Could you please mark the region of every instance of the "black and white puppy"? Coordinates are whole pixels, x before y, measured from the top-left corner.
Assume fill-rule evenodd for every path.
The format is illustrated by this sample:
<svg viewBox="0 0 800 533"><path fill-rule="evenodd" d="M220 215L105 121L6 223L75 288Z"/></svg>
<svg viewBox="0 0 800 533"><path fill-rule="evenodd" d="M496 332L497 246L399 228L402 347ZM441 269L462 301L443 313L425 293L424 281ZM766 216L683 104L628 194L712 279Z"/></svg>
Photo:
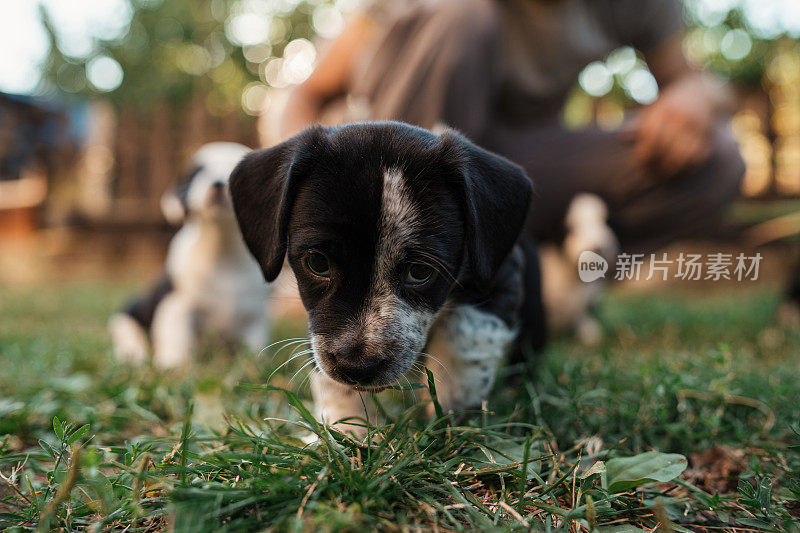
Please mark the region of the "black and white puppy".
<svg viewBox="0 0 800 533"><path fill-rule="evenodd" d="M458 410L479 406L492 387L497 364L519 333L519 315L524 295L525 257L515 245L528 210L532 186L521 167L474 145L453 131L439 135L403 123L377 122L326 128L315 126L281 144L249 154L234 171L230 183L234 207L245 242L257 260L268 282L277 278L286 256L297 279L300 295L308 313L308 325L315 366L311 382L318 416L330 425L346 417L365 417L358 391L378 392L402 378L421 357L436 376L438 397L445 410Z"/></svg>
<svg viewBox="0 0 800 533"><path fill-rule="evenodd" d="M160 367L174 367L189 361L198 339L207 331L214 332L230 344L244 344L253 351L263 348L268 337L267 303L268 291L258 266L246 248L236 223L230 199L228 181L231 171L250 149L240 144L219 142L205 145L192 157L190 173L176 187L162 198L162 210L170 222L186 221L170 242L164 274L148 294L128 305L123 311L112 316L109 325L116 355L121 359L137 363L145 361L149 351L148 335L152 339L154 364Z"/></svg>

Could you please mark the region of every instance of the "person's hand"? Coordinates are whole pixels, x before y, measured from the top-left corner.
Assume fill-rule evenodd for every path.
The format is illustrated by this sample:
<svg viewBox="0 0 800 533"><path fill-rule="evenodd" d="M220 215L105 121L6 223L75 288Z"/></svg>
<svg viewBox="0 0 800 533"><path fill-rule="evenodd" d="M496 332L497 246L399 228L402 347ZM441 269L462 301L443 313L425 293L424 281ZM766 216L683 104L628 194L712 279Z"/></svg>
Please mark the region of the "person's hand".
<svg viewBox="0 0 800 533"><path fill-rule="evenodd" d="M691 75L667 85L654 103L641 110L634 123L635 146L634 157L638 163L654 170L662 177L669 178L699 165L707 158L711 150L711 135L714 121L715 109L706 85L699 76Z"/></svg>

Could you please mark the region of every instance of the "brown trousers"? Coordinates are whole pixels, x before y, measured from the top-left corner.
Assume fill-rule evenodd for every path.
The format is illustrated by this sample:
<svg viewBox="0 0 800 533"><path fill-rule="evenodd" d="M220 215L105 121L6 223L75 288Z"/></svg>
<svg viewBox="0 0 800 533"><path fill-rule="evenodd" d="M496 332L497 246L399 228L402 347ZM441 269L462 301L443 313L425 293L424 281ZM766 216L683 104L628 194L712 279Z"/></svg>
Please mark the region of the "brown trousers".
<svg viewBox="0 0 800 533"><path fill-rule="evenodd" d="M630 251L650 251L678 239L704 236L712 232L723 210L737 195L744 172L744 166L736 144L724 124L714 129L712 154L699 166L672 178L665 178L634 163L632 141L621 133L592 129L568 131L556 126L521 129L511 131L497 131L484 143L488 149L498 152L523 166L534 183L535 192L526 226L526 234L538 241L558 240L563 231L563 219L571 199L580 192L595 193L608 204L610 216L610 225L617 234L623 249Z"/></svg>

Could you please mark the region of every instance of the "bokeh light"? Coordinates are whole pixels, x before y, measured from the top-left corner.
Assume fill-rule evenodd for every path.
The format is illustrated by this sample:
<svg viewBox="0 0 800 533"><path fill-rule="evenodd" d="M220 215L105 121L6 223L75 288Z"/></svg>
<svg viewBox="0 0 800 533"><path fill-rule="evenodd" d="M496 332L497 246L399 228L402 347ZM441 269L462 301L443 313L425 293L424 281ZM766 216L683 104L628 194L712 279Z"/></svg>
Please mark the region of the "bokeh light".
<svg viewBox="0 0 800 533"><path fill-rule="evenodd" d="M271 46L265 43L261 43L243 47L243 54L246 60L252 63L261 63L270 57L272 52Z"/></svg>
<svg viewBox="0 0 800 533"><path fill-rule="evenodd" d="M288 83L283 76L283 68L284 58L274 58L262 64L259 73L260 78L269 85L276 88L282 88L288 86Z"/></svg>
<svg viewBox="0 0 800 533"><path fill-rule="evenodd" d="M100 2L93 0L42 0L41 4L57 31L57 36L59 49L66 55L72 57L88 57L94 50L96 40L111 40L121 37L127 29L131 21L132 11L130 3L126 0L104 0Z"/></svg>
<svg viewBox="0 0 800 533"><path fill-rule="evenodd" d="M314 45L306 39L295 39L286 45L284 52L284 61L281 68L283 79L290 84L296 84L301 83L306 80L313 70L316 53Z"/></svg>
<svg viewBox="0 0 800 533"><path fill-rule="evenodd" d="M777 37L787 30L783 23L783 15L790 10L797 10L798 6L796 0L790 0L790 2L786 2L782 0L774 0L771 2L765 2L762 0L743 0L743 12L748 26L759 38L766 39L773 39ZM784 10L785 6L789 10Z"/></svg>
<svg viewBox="0 0 800 533"><path fill-rule="evenodd" d="M86 85L86 78L85 71L83 66L71 63L65 63L59 67L56 73L56 81L59 88L63 91L69 93L77 93L84 89Z"/></svg>
<svg viewBox="0 0 800 533"><path fill-rule="evenodd" d="M613 86L614 80L610 71L603 62L596 61L588 65L579 75L579 84L588 94L598 97L603 96L609 92Z"/></svg>
<svg viewBox="0 0 800 533"><path fill-rule="evenodd" d="M281 18L274 18L270 27L269 36L268 38L270 43L274 45L282 42L285 40L291 29L288 23Z"/></svg>
<svg viewBox="0 0 800 533"><path fill-rule="evenodd" d="M177 49L176 61L179 68L189 74L197 76L205 74L211 68L211 55L204 47L190 43L184 43Z"/></svg>
<svg viewBox="0 0 800 533"><path fill-rule="evenodd" d="M320 5L314 11L312 17L312 25L317 34L324 38L334 38L340 34L344 27L344 18L340 10L333 6L325 5Z"/></svg>
<svg viewBox="0 0 800 533"><path fill-rule="evenodd" d="M752 48L752 40L749 34L745 31L741 29L735 29L727 32L722 39L720 45L720 49L723 56L727 59L733 61L737 61L746 57L750 52Z"/></svg>
<svg viewBox="0 0 800 533"><path fill-rule="evenodd" d="M653 76L648 70L641 68L636 68L624 77L623 82L623 86L626 92L632 99L641 104L646 105L652 103L657 99L659 90L657 82Z"/></svg>
<svg viewBox="0 0 800 533"><path fill-rule="evenodd" d="M246 86L242 93L242 108L247 114L257 116L264 110L269 103L269 88L260 82L252 82Z"/></svg>
<svg viewBox="0 0 800 533"><path fill-rule="evenodd" d="M105 92L111 91L115 89L122 83L123 77L123 71L119 63L111 57L105 56L100 56L92 59L86 66L86 75L89 81L98 91Z"/></svg>
<svg viewBox="0 0 800 533"><path fill-rule="evenodd" d="M39 82L40 76L40 66L46 56L48 50L47 35L41 25L23 25L20 21L35 20L38 15L36 3L31 2L4 2L4 16L0 17L0 49L4 50L3 58L0 62L0 90L15 93L28 93L33 91Z"/></svg>
<svg viewBox="0 0 800 533"><path fill-rule="evenodd" d="M716 26L724 22L729 12L737 4L736 0L700 0L693 3L696 18L703 26L710 27Z"/></svg>
<svg viewBox="0 0 800 533"><path fill-rule="evenodd" d="M256 45L265 42L270 34L270 19L259 14L255 13L243 13L233 16L226 24L226 35L232 43L240 45Z"/></svg>
<svg viewBox="0 0 800 533"><path fill-rule="evenodd" d="M610 72L616 75L624 75L631 71L637 64L638 58L635 50L627 45L616 50L609 55L606 61L606 65Z"/></svg>

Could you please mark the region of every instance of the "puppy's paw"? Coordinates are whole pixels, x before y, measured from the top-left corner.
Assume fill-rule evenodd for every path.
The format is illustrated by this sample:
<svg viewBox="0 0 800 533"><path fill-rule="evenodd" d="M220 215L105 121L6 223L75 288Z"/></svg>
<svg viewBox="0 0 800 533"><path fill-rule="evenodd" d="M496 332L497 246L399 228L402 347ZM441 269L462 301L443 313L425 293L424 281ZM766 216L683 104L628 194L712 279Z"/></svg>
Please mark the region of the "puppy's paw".
<svg viewBox="0 0 800 533"><path fill-rule="evenodd" d="M147 359L149 350L148 345L149 345L146 333L142 327L129 315L122 313L118 313L109 318L108 327L111 334L114 353L117 359L124 362L140 365L144 363Z"/></svg>
<svg viewBox="0 0 800 533"><path fill-rule="evenodd" d="M191 360L190 353L187 351L176 349L165 348L160 349L156 347L153 357L153 365L157 368L163 370L169 370L180 369L187 366Z"/></svg>

